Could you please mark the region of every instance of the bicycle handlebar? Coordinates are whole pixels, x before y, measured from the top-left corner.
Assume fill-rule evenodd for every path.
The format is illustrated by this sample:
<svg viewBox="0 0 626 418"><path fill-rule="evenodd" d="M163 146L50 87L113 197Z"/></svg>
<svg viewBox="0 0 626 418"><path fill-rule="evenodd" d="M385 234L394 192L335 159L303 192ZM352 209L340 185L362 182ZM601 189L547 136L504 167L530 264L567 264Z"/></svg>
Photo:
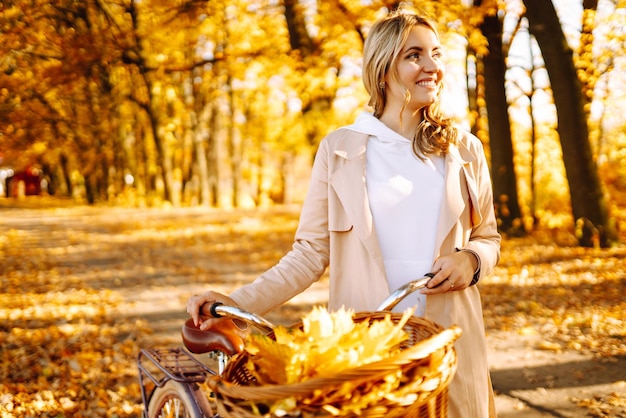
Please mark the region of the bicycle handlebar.
<svg viewBox="0 0 626 418"><path fill-rule="evenodd" d="M202 353L217 349L231 355L243 349L243 333L249 324L267 334L275 329L276 325L258 315L245 310L239 307L226 305L220 302L203 304L199 312L206 317L229 319L233 321L218 321L209 330L203 331L193 324L191 318L186 321L182 330L182 336L186 347L195 353ZM391 293L379 306L377 311L389 311L407 296L417 290L425 287L434 274L428 273L421 278L410 282Z"/></svg>
<svg viewBox="0 0 626 418"><path fill-rule="evenodd" d="M277 326L258 315L235 306L224 305L220 302L216 302L211 304L206 304L201 307L201 314L215 318L228 317L232 319L244 321L246 323L252 325L265 332L270 332ZM408 295L426 286L429 281L435 275L432 273L427 273L421 278L410 282L391 293L378 307L376 311L389 311L392 309Z"/></svg>
<svg viewBox="0 0 626 418"><path fill-rule="evenodd" d="M216 318L226 317L237 320L243 321L246 323L254 326L260 330L266 332L270 332L276 327L273 323L258 315L250 312L238 307L234 306L225 305L220 302L216 302L211 304L206 304L201 307L201 313Z"/></svg>
<svg viewBox="0 0 626 418"><path fill-rule="evenodd" d="M432 273L427 273L422 278L414 280L399 288L393 292L381 303L377 309L377 311L388 311L392 309L399 303L407 296L415 291L425 287L428 283L435 275Z"/></svg>

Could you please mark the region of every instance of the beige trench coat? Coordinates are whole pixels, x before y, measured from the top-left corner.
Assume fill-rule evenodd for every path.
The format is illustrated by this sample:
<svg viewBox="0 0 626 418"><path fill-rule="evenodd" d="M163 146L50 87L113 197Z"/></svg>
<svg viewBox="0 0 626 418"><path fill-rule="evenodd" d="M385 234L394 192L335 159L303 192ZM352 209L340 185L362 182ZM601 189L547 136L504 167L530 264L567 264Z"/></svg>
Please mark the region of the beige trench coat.
<svg viewBox="0 0 626 418"><path fill-rule="evenodd" d="M335 310L343 306L359 311L373 311L395 289L389 289L366 192L366 148L368 135L340 128L328 135L321 143L315 159L308 193L303 206L293 248L272 268L257 278L253 283L243 286L230 295L239 305L249 310L262 314L280 305L307 288L329 268L329 309ZM472 135L461 133L458 146L451 147L446 157L446 184L436 239L437 257L463 248L473 250L480 258L481 278L490 273L499 260L500 236L497 231L489 173L481 142ZM463 334L455 345L458 355L458 369L449 390L449 418L479 418L494 417L493 394L489 377L481 302L478 288L473 286L466 289L427 297L426 317L445 327L456 324L462 328Z"/></svg>

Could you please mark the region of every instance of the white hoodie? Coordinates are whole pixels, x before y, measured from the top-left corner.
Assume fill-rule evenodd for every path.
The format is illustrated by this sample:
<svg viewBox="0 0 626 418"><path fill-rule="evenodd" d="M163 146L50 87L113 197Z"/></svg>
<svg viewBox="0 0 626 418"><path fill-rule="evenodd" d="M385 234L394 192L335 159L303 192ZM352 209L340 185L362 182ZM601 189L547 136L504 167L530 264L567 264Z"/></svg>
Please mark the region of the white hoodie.
<svg viewBox="0 0 626 418"><path fill-rule="evenodd" d="M380 245L390 289L394 290L411 281L423 276L431 270L435 249L435 239L444 187L444 158L440 156L431 156L420 159L413 153L411 141L391 129L370 113L363 112L353 124L344 128L369 135L366 152L366 175L367 193L377 236ZM403 300L394 310L401 311L417 305L415 315L424 316L425 296L416 291Z"/></svg>

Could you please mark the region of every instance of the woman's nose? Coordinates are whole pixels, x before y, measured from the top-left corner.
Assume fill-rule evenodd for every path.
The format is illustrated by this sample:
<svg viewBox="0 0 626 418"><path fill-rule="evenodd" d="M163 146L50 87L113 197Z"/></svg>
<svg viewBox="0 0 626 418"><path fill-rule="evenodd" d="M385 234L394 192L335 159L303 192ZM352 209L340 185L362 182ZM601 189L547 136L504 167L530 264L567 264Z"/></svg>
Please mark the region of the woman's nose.
<svg viewBox="0 0 626 418"><path fill-rule="evenodd" d="M438 60L431 57L432 58L427 58L426 62L424 62L423 67L424 71L428 72L429 73L435 73L439 71L443 68L441 63Z"/></svg>

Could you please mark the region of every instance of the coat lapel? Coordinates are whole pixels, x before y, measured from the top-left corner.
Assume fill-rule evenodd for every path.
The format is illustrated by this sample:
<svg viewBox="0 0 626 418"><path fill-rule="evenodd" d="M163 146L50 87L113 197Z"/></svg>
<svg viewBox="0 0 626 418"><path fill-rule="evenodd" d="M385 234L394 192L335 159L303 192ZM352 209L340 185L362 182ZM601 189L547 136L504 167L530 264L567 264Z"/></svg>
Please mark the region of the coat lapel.
<svg viewBox="0 0 626 418"><path fill-rule="evenodd" d="M467 181L468 176L465 174L464 165L468 162L466 158L472 159L471 155L467 155L463 156L459 148L451 145L445 158L446 164L445 183L445 187L438 225L435 247L437 250L436 257L438 256L444 241L465 209L468 202L467 196L469 191Z"/></svg>
<svg viewBox="0 0 626 418"><path fill-rule="evenodd" d="M355 231L371 256L379 267L384 277L386 277L384 265L373 223L373 219L366 190L366 148L368 135L359 133L355 135L345 135L335 148L334 153L336 165L332 168L332 172L329 181L351 221ZM358 183L354 179L359 179Z"/></svg>

